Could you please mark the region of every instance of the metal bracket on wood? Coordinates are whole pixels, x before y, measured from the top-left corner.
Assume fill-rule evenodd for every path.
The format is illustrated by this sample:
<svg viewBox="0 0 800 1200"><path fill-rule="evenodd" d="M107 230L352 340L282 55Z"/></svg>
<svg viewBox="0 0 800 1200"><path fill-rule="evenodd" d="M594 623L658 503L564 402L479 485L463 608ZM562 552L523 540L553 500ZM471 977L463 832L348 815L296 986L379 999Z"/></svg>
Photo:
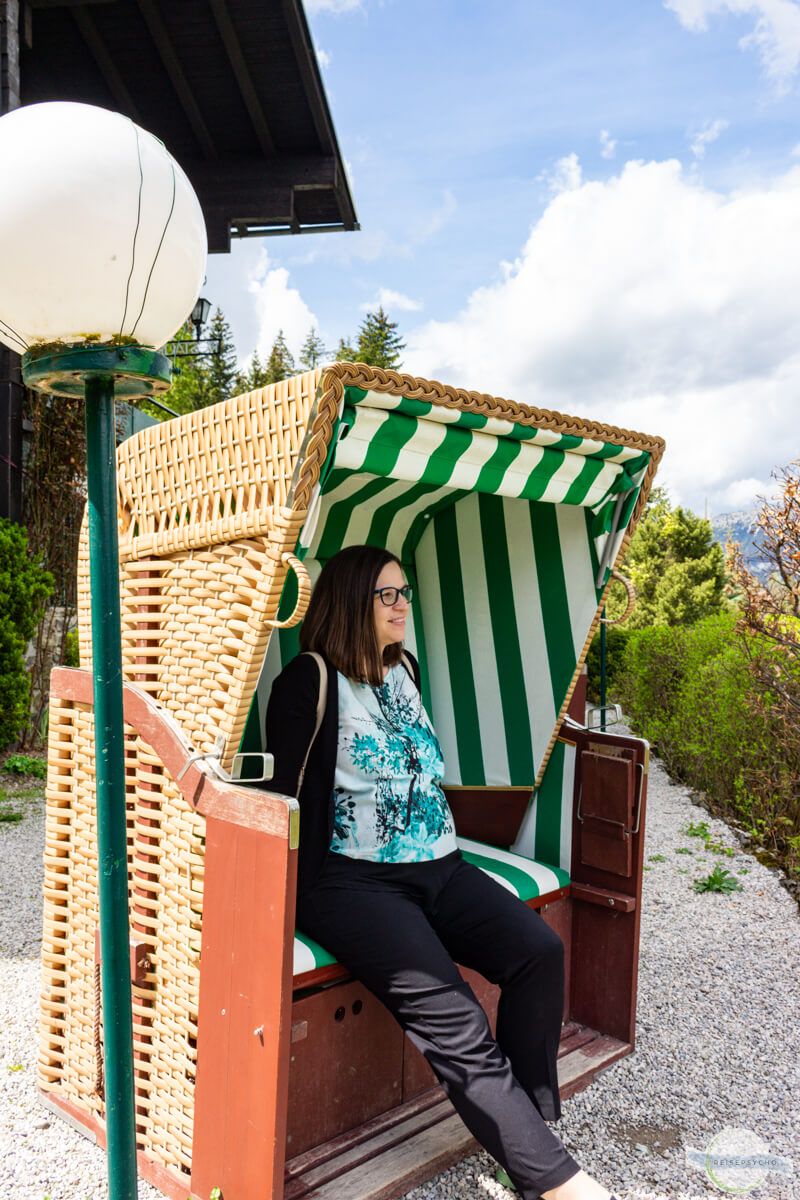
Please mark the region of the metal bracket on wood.
<svg viewBox="0 0 800 1200"><path fill-rule="evenodd" d="M616 703L602 705L592 705L588 707L587 718L588 716L587 729L603 729L603 725L618 723L622 721L622 713L621 706ZM609 712L612 714L611 718L605 717L604 714Z"/></svg>
<svg viewBox="0 0 800 1200"><path fill-rule="evenodd" d="M216 778L227 783L238 783L255 784L271 780L274 773L274 756L268 753L239 753L234 756L230 775L221 767L221 759L225 747L226 735L220 732L216 739L213 751L203 753L197 752L189 757L176 777L176 782L180 781L187 772L190 766L197 762L206 762L211 771ZM244 763L246 759L261 759L261 774L256 776L243 776Z"/></svg>

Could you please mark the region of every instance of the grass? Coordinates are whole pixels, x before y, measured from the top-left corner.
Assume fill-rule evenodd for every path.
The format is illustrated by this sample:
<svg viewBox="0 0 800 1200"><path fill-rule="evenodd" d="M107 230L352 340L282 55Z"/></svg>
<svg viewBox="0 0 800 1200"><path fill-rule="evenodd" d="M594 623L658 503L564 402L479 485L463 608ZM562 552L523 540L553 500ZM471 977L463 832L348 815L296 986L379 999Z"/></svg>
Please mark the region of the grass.
<svg viewBox="0 0 800 1200"><path fill-rule="evenodd" d="M44 805L44 790L42 782L38 780L31 782L25 777L6 777L7 781L4 787L0 787L0 825L15 825L21 822L33 810L33 806Z"/></svg>

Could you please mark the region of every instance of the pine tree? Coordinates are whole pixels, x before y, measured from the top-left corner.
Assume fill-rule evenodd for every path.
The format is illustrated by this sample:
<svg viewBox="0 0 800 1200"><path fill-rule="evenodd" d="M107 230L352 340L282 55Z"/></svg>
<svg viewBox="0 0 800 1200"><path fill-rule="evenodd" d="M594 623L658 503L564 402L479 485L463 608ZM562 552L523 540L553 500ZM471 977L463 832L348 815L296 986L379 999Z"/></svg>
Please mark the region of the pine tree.
<svg viewBox="0 0 800 1200"><path fill-rule="evenodd" d="M231 329L221 310L217 307L210 323L208 338L216 343L212 353L207 356L205 362L208 384L208 398L204 404L213 404L227 399L234 394L237 375L237 358Z"/></svg>
<svg viewBox="0 0 800 1200"><path fill-rule="evenodd" d="M270 381L266 365L261 362L257 348L253 353L248 371L238 373L236 381L236 389L239 394L250 392L265 387Z"/></svg>
<svg viewBox="0 0 800 1200"><path fill-rule="evenodd" d="M299 367L301 371L310 371L316 369L327 356L327 351L315 326L309 330L300 352Z"/></svg>
<svg viewBox="0 0 800 1200"><path fill-rule="evenodd" d="M280 329L273 345L265 370L268 383L274 383L288 378L296 372L294 361L285 339L282 328Z"/></svg>
<svg viewBox="0 0 800 1200"><path fill-rule="evenodd" d="M373 366L388 369L397 367L400 363L400 353L405 347L397 331L397 323L389 320L381 305L376 312L368 312L360 328L357 348L358 360Z"/></svg>
<svg viewBox="0 0 800 1200"><path fill-rule="evenodd" d="M358 351L344 338L340 338L335 354L335 361L358 361Z"/></svg>
<svg viewBox="0 0 800 1200"><path fill-rule="evenodd" d="M724 598L725 578L723 549L714 540L709 522L681 507L673 508L664 490L656 488L633 536L622 567L623 573L629 576L637 594L637 602L625 628L639 628L652 625L663 626L687 625L724 610L727 606ZM616 597L609 605L609 615L613 618L619 601Z"/></svg>
<svg viewBox="0 0 800 1200"><path fill-rule="evenodd" d="M210 398L207 366L203 356L191 354L178 354L174 357L172 386L163 398L165 405L175 412L183 414L204 407L213 402ZM175 353L175 343L194 343L196 339L194 327L191 321L187 320L183 327L178 331L173 342L168 343L164 353L171 359ZM159 420L169 419L169 414L145 402L141 407Z"/></svg>

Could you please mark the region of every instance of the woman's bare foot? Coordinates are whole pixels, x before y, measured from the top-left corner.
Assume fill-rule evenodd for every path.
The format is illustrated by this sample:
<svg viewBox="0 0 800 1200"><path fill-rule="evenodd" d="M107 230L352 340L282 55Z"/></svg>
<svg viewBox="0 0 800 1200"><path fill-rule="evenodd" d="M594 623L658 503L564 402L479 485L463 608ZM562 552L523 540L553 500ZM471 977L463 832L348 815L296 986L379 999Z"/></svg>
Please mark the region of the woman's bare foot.
<svg viewBox="0 0 800 1200"><path fill-rule="evenodd" d="M555 1188L542 1193L542 1200L610 1200L611 1193L582 1170L579 1170L576 1175L572 1176L569 1180Z"/></svg>

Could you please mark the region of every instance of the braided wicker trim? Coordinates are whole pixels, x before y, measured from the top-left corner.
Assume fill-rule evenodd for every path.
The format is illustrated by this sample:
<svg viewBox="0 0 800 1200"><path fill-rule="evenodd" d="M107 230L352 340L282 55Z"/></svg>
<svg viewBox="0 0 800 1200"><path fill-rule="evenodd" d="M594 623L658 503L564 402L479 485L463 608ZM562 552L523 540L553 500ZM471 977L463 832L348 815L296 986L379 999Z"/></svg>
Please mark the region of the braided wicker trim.
<svg viewBox="0 0 800 1200"><path fill-rule="evenodd" d="M452 387L399 372L350 362L336 362L324 371L318 387L316 410L306 446L304 459L293 492L287 499L294 509L307 509L326 457L344 389L349 386L421 400L447 408L549 430L560 434L592 439L648 452L651 456L651 464L657 465L663 454L666 442L661 438L525 405L499 397Z"/></svg>

